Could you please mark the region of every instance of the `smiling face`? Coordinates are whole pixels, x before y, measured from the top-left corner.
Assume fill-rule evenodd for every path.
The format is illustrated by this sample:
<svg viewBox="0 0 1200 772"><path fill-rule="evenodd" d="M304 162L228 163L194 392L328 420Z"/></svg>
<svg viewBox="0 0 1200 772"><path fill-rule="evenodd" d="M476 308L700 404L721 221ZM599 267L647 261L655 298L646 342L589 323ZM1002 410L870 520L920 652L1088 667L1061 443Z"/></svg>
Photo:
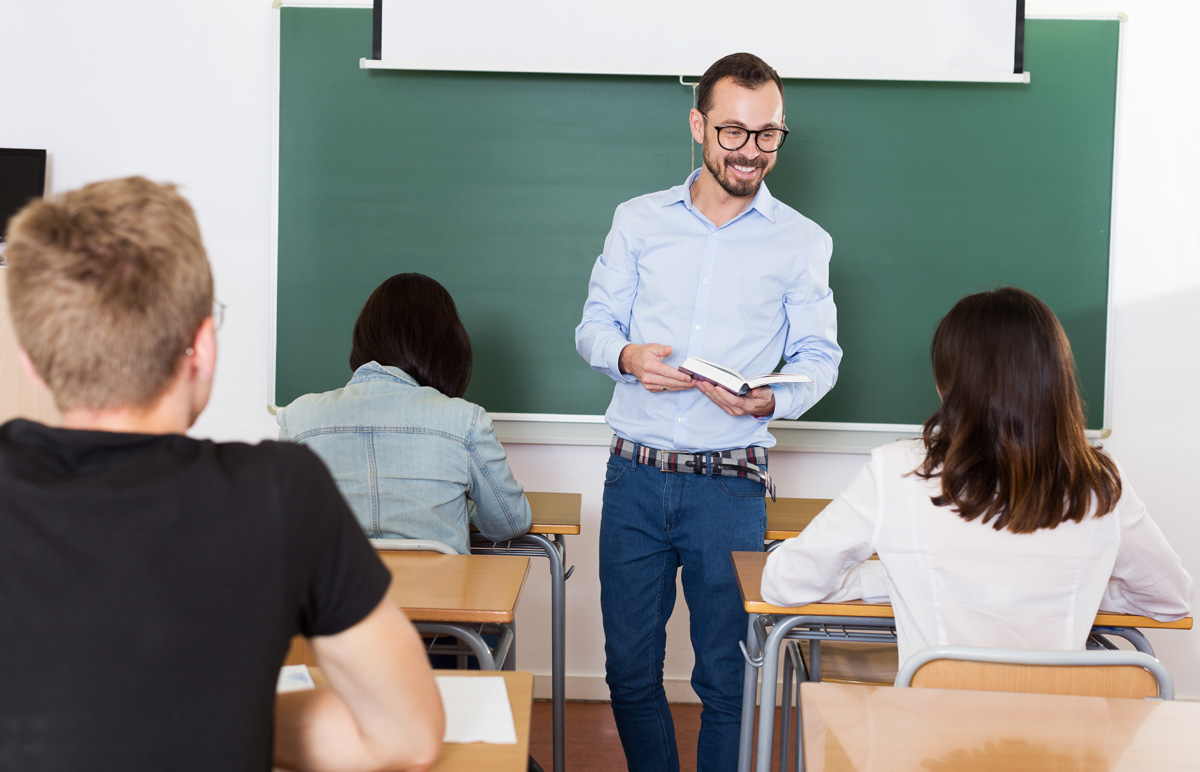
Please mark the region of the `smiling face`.
<svg viewBox="0 0 1200 772"><path fill-rule="evenodd" d="M711 105L706 117L694 108L691 115L692 136L702 143L704 162L707 170L728 195L741 198L752 197L777 162L777 153L764 153L757 147L757 136L748 139L745 145L734 151L724 149L718 142L716 126L738 126L752 131L783 126L783 99L777 87L771 81L753 89L737 85L732 78L724 78L713 86Z"/></svg>

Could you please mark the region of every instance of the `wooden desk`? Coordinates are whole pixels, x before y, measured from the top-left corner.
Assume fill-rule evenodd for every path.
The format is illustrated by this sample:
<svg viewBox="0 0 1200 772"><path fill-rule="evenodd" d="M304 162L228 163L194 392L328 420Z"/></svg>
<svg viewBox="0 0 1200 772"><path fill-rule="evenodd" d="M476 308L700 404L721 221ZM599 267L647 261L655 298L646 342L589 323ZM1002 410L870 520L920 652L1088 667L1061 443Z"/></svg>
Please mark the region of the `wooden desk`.
<svg viewBox="0 0 1200 772"><path fill-rule="evenodd" d="M547 558L549 563L551 590L553 755L553 772L564 772L565 766L565 584L574 568L565 569L565 548L564 535L580 534L581 494L526 492L530 504L532 524L529 533L508 542L495 544L476 533L472 533L471 549L473 554L516 555Z"/></svg>
<svg viewBox="0 0 1200 772"><path fill-rule="evenodd" d="M779 498L773 502L769 497L766 501L767 518L766 537L767 542L778 541L796 536L830 503L832 499L792 498Z"/></svg>
<svg viewBox="0 0 1200 772"><path fill-rule="evenodd" d="M434 670L434 676L476 677L485 676L500 676L504 678L513 715L518 743L511 745L472 743L465 744L453 743L444 744L441 755L430 772L477 772L482 769L491 772L524 772L528 769L533 681L532 673L511 671L491 672L456 670ZM309 669L317 686L325 685L325 681L318 667Z"/></svg>
<svg viewBox="0 0 1200 772"><path fill-rule="evenodd" d="M580 534L581 504L581 493L561 493L527 492L526 496L530 504L532 521L529 533L540 534L555 534L576 535Z"/></svg>
<svg viewBox="0 0 1200 772"><path fill-rule="evenodd" d="M754 739L755 695L758 690L758 667L762 669L756 769L765 772L770 770L773 741L774 710L780 652L785 640L881 642L896 640L891 604L856 601L810 604L797 607L778 607L764 602L761 593L761 577L768 555L761 552L732 552L732 558L745 610L749 616L745 646L749 658L745 667L739 761L739 772L750 770L750 749ZM1191 617L1173 622L1159 622L1147 617L1099 612L1094 623L1096 632L1124 637L1140 650L1153 655L1153 649L1136 628L1192 629Z"/></svg>
<svg viewBox="0 0 1200 772"><path fill-rule="evenodd" d="M1019 770L1023 772L1057 772L1061 770L1091 770L1164 772L1197 769L1200 764L1200 703L1191 702L843 685L823 683L803 683L800 690L805 768L809 772L881 772L895 770L926 770L936 772L991 770Z"/></svg>
<svg viewBox="0 0 1200 772"><path fill-rule="evenodd" d="M767 614L791 616L831 616L861 618L893 618L890 603L868 603L858 600L835 603L818 603L795 607L782 607L772 605L763 600L761 593L761 577L769 554L757 552L731 552L745 611L750 614ZM1159 621L1143 616L1104 612L1098 612L1093 625L1102 626L1189 630L1194 626L1192 617L1170 622Z"/></svg>
<svg viewBox="0 0 1200 772"><path fill-rule="evenodd" d="M529 567L529 558L485 555L448 555L424 552L380 551L378 555L394 576L387 595L415 622L510 623L514 620L514 610Z"/></svg>
<svg viewBox="0 0 1200 772"><path fill-rule="evenodd" d="M529 564L528 557L480 555L446 555L437 553L384 550L377 553L393 575L387 596L403 610L420 632L450 634L470 646L485 671L494 669L491 651L479 633L467 626L481 624L511 624ZM283 664L315 664L308 641L296 635ZM511 633L507 633L497 648L501 655L511 646Z"/></svg>

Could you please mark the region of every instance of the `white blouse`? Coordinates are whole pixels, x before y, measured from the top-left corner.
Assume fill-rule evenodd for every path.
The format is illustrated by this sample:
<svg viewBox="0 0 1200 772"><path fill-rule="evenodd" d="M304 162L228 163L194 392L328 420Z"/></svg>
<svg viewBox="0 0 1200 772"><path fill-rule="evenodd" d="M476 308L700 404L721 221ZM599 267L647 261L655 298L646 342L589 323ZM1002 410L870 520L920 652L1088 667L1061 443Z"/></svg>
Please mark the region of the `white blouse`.
<svg viewBox="0 0 1200 772"><path fill-rule="evenodd" d="M798 537L785 541L767 560L761 587L764 600L782 606L862 598L869 601L891 601L896 621L900 662L926 647L948 645L1055 650L1082 650L1098 609L1147 616L1167 622L1188 615L1193 581L1127 481L1113 512L1025 535L996 530L989 524L961 519L950 507L936 507L930 500L941 493L939 477L927 480L911 473L924 460L924 445L917 440L895 443L872 450L871 460L849 485ZM875 552L880 561L866 561Z"/></svg>

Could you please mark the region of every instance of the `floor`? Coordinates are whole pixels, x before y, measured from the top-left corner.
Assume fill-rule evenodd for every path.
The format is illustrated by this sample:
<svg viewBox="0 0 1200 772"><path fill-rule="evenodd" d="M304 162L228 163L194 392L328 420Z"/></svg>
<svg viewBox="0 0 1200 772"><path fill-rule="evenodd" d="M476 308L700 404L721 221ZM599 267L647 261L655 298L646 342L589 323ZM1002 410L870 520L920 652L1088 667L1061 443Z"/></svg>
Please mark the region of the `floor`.
<svg viewBox="0 0 1200 772"><path fill-rule="evenodd" d="M577 702L569 701L566 706L565 764L567 772L619 772L626 769L624 757L609 704L605 702ZM695 771L696 766L696 744L698 735L701 709L699 705L676 704L671 706L676 732L681 772ZM546 772L551 772L553 766L551 702L537 699L533 704L530 747L532 755Z"/></svg>

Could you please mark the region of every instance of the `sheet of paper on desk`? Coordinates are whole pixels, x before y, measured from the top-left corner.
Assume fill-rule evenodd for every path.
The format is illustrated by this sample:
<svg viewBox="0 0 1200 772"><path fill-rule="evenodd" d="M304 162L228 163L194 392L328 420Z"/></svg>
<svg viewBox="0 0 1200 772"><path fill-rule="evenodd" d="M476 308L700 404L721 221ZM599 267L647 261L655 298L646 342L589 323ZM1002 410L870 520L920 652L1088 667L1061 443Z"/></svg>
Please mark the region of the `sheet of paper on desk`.
<svg viewBox="0 0 1200 772"><path fill-rule="evenodd" d="M277 693L289 692L316 688L307 666L302 665L288 665L281 668L277 684Z"/></svg>
<svg viewBox="0 0 1200 772"><path fill-rule="evenodd" d="M515 744L517 740L512 712L505 683L503 677L483 676L474 677L458 676L437 676L435 680L439 689L446 716L446 727L443 741L449 743L465 743L480 742L496 744Z"/></svg>

